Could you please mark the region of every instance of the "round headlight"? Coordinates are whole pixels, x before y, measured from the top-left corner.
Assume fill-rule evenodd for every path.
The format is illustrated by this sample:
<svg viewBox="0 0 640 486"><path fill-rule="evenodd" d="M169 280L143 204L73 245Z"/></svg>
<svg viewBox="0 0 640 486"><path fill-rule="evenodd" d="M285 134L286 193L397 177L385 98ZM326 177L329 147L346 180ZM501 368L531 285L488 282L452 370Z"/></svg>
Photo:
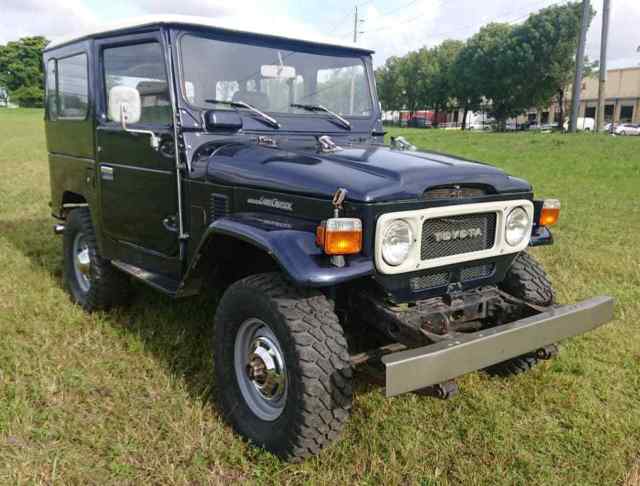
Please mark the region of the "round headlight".
<svg viewBox="0 0 640 486"><path fill-rule="evenodd" d="M395 220L386 227L383 234L382 245L382 256L385 262L392 266L397 266L403 263L409 255L410 250L413 243L413 236L410 225L405 220Z"/></svg>
<svg viewBox="0 0 640 486"><path fill-rule="evenodd" d="M511 246L518 246L526 238L530 230L530 224L531 222L528 214L523 207L515 207L509 214L506 219L505 236L506 242Z"/></svg>

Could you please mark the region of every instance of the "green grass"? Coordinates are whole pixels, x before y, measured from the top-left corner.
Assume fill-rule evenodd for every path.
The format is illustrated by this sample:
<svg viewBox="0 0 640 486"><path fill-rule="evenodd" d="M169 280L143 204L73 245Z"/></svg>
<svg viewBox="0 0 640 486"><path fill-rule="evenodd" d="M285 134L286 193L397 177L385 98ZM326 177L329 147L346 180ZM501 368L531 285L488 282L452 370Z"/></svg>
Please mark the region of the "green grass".
<svg viewBox="0 0 640 486"><path fill-rule="evenodd" d="M0 484L31 483L64 484L227 484L236 482L282 484L614 484L623 482L638 460L640 451L640 291L640 139L573 135L460 133L431 130L403 130L403 135L419 146L491 162L533 182L538 196L562 198L562 220L554 231L557 245L534 251L544 262L564 303L604 293L617 297L616 321L595 332L563 343L559 357L518 378L497 379L475 372L459 380L462 394L447 402L409 394L387 400L378 388L359 373L353 415L342 440L312 460L292 466L244 443L222 422L213 400L218 390L212 380L209 347L215 303L205 297L177 304L141 286L130 308L106 314L86 315L70 303L61 287L61 242L51 231L47 161L40 111L0 109Z"/></svg>

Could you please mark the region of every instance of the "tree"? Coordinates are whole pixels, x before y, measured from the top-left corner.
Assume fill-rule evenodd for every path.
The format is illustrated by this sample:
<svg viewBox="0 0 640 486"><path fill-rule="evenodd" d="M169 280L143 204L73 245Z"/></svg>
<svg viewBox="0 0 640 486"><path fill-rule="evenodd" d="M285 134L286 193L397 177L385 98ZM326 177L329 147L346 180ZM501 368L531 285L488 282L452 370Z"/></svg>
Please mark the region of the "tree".
<svg viewBox="0 0 640 486"><path fill-rule="evenodd" d="M480 110L482 102L482 84L483 80L479 78L479 73L473 69L473 65L472 61L475 54L473 49L469 47L469 44L465 44L460 50L450 68L451 90L451 96L457 100L457 104L463 108L462 129L466 130L466 122L468 113Z"/></svg>
<svg viewBox="0 0 640 486"><path fill-rule="evenodd" d="M454 97L454 81L452 77L452 72L455 61L464 44L463 42L455 40L446 40L430 51L432 62L431 76L428 82L429 86L429 104L435 111L434 118L436 127L438 120L438 113L441 111L448 111L451 106L451 102Z"/></svg>
<svg viewBox="0 0 640 486"><path fill-rule="evenodd" d="M564 103L565 93L572 81L575 70L575 56L581 25L582 5L577 2L548 7L531 16L521 25L514 29L514 36L517 43L525 47L522 51L523 61L527 65L528 82L523 79L526 95L531 101L531 106L547 106L552 99L559 105L560 114L558 122L561 128L564 120ZM595 65L585 62L585 74L589 75ZM592 9L590 22L595 13Z"/></svg>
<svg viewBox="0 0 640 486"><path fill-rule="evenodd" d="M420 68L421 52L424 48L419 51L411 52L402 58L399 68L399 72L402 79L404 105L410 112L415 112L421 104L424 92L424 80Z"/></svg>
<svg viewBox="0 0 640 486"><path fill-rule="evenodd" d="M375 70L375 75L379 98L382 105L385 110L399 110L403 108L404 104L404 88L401 73L401 67L402 59L393 55L387 59L384 65Z"/></svg>
<svg viewBox="0 0 640 486"><path fill-rule="evenodd" d="M516 116L531 106L531 100L525 98L522 87L522 70L526 68L521 61L521 51L523 46L518 46L515 42L512 26L508 24L492 23L484 27L468 41L467 46L466 58L469 62L470 78L480 81L479 90L480 95L491 102L490 114L498 120L498 127L503 128L508 118Z"/></svg>
<svg viewBox="0 0 640 486"><path fill-rule="evenodd" d="M11 92L14 99L21 97L31 106L42 106L43 92L43 81L42 52L48 42L44 37L37 36L33 37L26 37L19 40L9 42L5 45L0 45L0 85L4 86ZM34 96L39 91L39 96Z"/></svg>

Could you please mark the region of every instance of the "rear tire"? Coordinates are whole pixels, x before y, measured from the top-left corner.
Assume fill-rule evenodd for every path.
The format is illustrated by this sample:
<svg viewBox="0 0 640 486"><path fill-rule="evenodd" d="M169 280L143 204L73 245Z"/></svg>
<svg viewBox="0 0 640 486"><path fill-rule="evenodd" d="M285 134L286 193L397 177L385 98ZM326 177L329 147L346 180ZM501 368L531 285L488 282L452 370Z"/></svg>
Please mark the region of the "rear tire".
<svg viewBox="0 0 640 486"><path fill-rule="evenodd" d="M541 264L526 252L522 252L517 256L500 286L502 290L526 302L540 306L549 306L555 304L555 292L547 275ZM500 376L508 376L520 374L530 370L538 363L539 359L535 352L519 356L492 366L486 369L489 374Z"/></svg>
<svg viewBox="0 0 640 486"><path fill-rule="evenodd" d="M349 416L352 400L352 367L343 331L330 301L319 291L294 287L279 273L267 273L248 277L231 285L222 297L215 316L215 366L217 397L222 413L236 431L249 440L286 460L296 461L317 453L338 437Z"/></svg>
<svg viewBox="0 0 640 486"><path fill-rule="evenodd" d="M63 278L65 287L73 302L78 304L87 312L106 310L114 306L126 303L130 290L130 283L127 277L112 266L109 261L104 259L100 256L95 233L88 207L71 210L67 216L63 238Z"/></svg>

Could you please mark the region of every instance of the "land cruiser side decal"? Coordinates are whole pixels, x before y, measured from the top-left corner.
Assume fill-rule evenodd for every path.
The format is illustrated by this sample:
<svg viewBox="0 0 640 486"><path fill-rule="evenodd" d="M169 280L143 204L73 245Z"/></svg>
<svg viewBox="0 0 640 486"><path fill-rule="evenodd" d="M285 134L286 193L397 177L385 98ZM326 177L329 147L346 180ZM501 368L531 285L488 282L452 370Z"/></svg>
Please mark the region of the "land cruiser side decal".
<svg viewBox="0 0 640 486"><path fill-rule="evenodd" d="M266 198L263 196L258 199L253 198L249 198L247 201L248 204L259 205L287 211L293 211L293 202L282 201L275 198Z"/></svg>

